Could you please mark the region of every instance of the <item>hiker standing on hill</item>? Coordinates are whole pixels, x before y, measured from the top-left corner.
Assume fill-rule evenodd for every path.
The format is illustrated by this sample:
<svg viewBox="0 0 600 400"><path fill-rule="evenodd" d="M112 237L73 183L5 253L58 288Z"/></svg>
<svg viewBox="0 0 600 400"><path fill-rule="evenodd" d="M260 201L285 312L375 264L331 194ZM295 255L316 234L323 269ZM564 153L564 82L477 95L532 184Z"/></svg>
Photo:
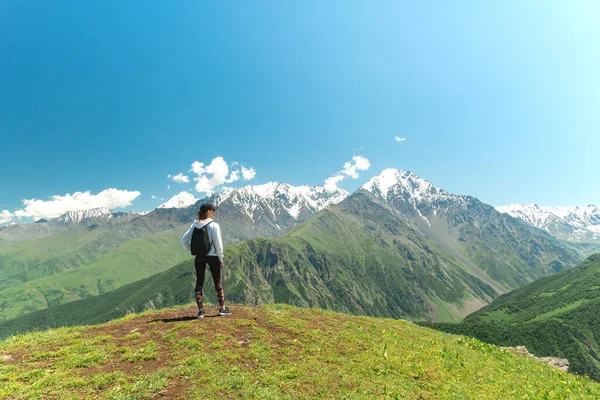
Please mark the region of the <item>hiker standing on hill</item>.
<svg viewBox="0 0 600 400"><path fill-rule="evenodd" d="M191 254L195 256L195 267L197 278L195 290L195 296L199 311L197 315L199 319L204 318L205 314L203 303L203 295L202 288L204 283L206 266L208 263L212 275L220 308L219 315L222 316L231 314L230 310L224 305L224 293L221 280L221 272L224 265L223 260L223 245L220 227L218 223L213 220L216 208L210 203L203 203L197 214L198 220L196 220L182 238L182 243Z"/></svg>

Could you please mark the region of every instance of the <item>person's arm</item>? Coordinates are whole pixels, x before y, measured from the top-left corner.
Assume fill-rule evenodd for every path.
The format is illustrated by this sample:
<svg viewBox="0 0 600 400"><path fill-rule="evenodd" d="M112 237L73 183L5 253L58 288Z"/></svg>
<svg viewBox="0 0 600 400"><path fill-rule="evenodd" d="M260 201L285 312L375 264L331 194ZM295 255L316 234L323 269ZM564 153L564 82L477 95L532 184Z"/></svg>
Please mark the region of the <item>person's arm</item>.
<svg viewBox="0 0 600 400"><path fill-rule="evenodd" d="M190 227L186 233L184 235L181 240L183 245L189 253L191 251L190 246L191 239L194 227L195 227L195 221Z"/></svg>
<svg viewBox="0 0 600 400"><path fill-rule="evenodd" d="M223 249L223 244L220 227L217 223L213 223L214 228L214 232L213 243L214 244L216 253L221 263L222 265L223 263L224 258Z"/></svg>

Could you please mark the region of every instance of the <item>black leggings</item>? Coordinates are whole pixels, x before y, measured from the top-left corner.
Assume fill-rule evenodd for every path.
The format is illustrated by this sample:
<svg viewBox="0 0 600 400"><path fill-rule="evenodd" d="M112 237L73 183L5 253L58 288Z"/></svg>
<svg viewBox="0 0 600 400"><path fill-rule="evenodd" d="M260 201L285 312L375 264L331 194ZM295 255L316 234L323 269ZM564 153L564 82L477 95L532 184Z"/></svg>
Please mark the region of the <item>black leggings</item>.
<svg viewBox="0 0 600 400"><path fill-rule="evenodd" d="M205 279L206 264L209 265L215 288L218 301L221 308L224 308L224 293L221 281L221 270L219 258L216 256L196 256L195 261L195 265L197 280L195 290L195 297L199 310L203 311L203 296L202 289Z"/></svg>

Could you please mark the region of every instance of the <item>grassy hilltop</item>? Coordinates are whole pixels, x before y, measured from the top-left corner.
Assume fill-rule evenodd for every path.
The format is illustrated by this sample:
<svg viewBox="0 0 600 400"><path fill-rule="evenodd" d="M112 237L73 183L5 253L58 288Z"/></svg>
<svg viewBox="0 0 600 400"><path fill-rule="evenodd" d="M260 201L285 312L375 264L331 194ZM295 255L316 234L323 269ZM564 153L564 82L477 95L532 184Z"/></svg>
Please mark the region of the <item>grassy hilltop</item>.
<svg viewBox="0 0 600 400"><path fill-rule="evenodd" d="M302 309L281 305L254 307L234 306L232 317L195 319L195 309L190 307L133 315L103 325L60 329L16 336L0 343L0 398L23 399L46 398L75 399L139 399L156 397L189 399L224 398L254 398L273 399L288 398L469 399L596 399L600 397L600 385L583 377L563 373L529 358L514 355L476 340L434 331L405 321L352 316L316 309Z"/></svg>

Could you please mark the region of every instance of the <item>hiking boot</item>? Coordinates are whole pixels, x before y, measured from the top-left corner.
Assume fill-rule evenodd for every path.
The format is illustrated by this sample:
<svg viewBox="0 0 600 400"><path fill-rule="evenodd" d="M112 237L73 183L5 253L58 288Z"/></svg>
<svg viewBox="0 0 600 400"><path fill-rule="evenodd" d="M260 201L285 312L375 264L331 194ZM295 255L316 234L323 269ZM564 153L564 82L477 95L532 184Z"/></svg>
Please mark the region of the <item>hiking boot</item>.
<svg viewBox="0 0 600 400"><path fill-rule="evenodd" d="M217 315L222 316L231 315L231 311L226 307L219 309L219 314Z"/></svg>
<svg viewBox="0 0 600 400"><path fill-rule="evenodd" d="M197 315L197 318L200 319L204 318L205 316L205 312L203 311L199 311Z"/></svg>

